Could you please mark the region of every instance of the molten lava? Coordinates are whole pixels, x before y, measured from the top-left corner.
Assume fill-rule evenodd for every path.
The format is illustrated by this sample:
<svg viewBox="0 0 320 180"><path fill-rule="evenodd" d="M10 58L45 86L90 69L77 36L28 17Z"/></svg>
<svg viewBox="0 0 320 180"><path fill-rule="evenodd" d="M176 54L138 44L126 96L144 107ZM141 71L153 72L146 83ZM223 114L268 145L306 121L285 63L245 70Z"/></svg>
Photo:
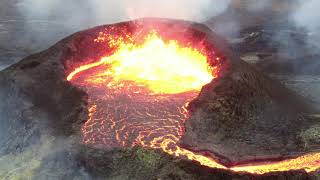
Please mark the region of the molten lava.
<svg viewBox="0 0 320 180"><path fill-rule="evenodd" d="M171 41L166 43L154 32L147 36L143 45L136 45L132 43L128 43L118 42L119 50L111 56L102 58L99 62L80 67L78 69L68 76L68 80L71 80L73 76L82 71L97 66L104 64L110 64L111 66L108 70L96 75L97 78L91 80L99 84L99 79L103 81L103 77L112 75L114 81L119 82L124 80L128 81L132 81L139 86L144 86L154 93L161 94L175 94L188 91L201 89L203 85L208 83L213 79L212 74L212 68L208 66L206 56L197 51L190 48L179 48L177 41Z"/></svg>
<svg viewBox="0 0 320 180"><path fill-rule="evenodd" d="M178 145L184 133L184 124L188 117L188 113L185 107L192 100L196 98L202 87L218 75L219 66L210 66L208 57L205 52L191 46L184 46L175 40L165 40L155 31L151 31L143 37L138 36L139 41L133 36L127 34L125 38L109 35L102 32L95 42L106 42L106 46L117 48L111 55L103 57L91 63L81 65L68 75L67 80L86 90L89 96L89 118L82 129L84 143L98 147L105 148L141 146L147 148L160 149L171 155L187 158L209 167L241 171L260 174L277 171L298 170L303 169L309 172L318 169L320 165L320 153L311 154L292 159L276 162L269 162L237 166L228 168L209 157L190 151Z"/></svg>

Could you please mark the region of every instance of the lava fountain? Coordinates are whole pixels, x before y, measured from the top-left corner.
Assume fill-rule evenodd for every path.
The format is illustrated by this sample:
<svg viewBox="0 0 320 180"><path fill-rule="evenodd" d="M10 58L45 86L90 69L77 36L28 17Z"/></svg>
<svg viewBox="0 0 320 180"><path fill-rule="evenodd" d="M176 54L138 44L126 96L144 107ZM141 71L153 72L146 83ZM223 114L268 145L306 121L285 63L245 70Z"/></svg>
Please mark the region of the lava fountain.
<svg viewBox="0 0 320 180"><path fill-rule="evenodd" d="M202 87L218 77L223 59L207 42L195 42L191 40L181 39L167 35L161 35L162 31L156 28L151 28L132 33L121 31L116 34L108 32L116 29L112 28L98 34L93 43L99 43L106 47L100 58L89 59L73 69L67 76L67 80L86 91L89 96L88 105L89 116L82 129L83 142L88 145L107 149L140 146L147 148L159 149L171 155L195 161L203 165L214 168L229 169L235 171L241 171L259 174L278 171L297 170L303 169L309 172L318 169L320 165L320 154L316 153L282 161L256 163L231 167L226 167L213 158L198 152L193 152L179 145L179 141L184 135L184 124L189 116L187 109L188 103L197 97Z"/></svg>

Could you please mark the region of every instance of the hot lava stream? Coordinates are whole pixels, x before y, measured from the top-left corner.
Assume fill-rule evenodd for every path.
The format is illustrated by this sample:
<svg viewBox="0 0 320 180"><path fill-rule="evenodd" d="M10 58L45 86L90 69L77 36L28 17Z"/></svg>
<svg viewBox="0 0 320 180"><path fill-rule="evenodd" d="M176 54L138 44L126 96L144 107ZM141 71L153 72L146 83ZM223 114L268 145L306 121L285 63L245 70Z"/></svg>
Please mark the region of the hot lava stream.
<svg viewBox="0 0 320 180"><path fill-rule="evenodd" d="M190 45L184 46L175 40L165 40L155 31L150 31L143 37L137 37L144 40L138 42L133 35L126 35L127 38L115 37L102 33L94 42L105 42L116 49L112 54L78 67L68 75L67 80L86 91L89 96L89 118L82 128L83 141L86 144L109 149L116 147L127 147L140 146L148 148L159 149L169 154L198 162L202 165L213 168L228 169L234 171L261 174L272 172L304 169L308 172L317 170L320 166L320 153L310 154L296 158L275 162L264 162L227 167L210 157L189 150L179 146L179 141L184 134L184 123L188 118L187 103L197 97L203 85L210 83L218 75L219 67L210 65L208 55L204 52ZM218 61L220 57L215 57Z"/></svg>

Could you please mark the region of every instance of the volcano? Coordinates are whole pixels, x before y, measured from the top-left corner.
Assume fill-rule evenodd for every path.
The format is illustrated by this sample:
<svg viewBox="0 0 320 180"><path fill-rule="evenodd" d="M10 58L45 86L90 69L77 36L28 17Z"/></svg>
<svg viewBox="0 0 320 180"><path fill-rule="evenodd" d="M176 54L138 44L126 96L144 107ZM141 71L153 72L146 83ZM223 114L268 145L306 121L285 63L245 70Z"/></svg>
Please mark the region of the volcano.
<svg viewBox="0 0 320 180"><path fill-rule="evenodd" d="M6 152L11 151L18 145L25 148L28 141L13 140L12 129L20 126L20 122L14 121L20 113L10 113L9 108L22 113L22 121L38 130L38 134L49 133L55 136L75 137L72 143L85 149L95 149L101 152L108 152L138 147L167 154L175 158L186 160L211 168L225 170L234 173L265 174L304 170L310 174L320 168L320 158L318 138L313 132L320 128L319 120L313 114L318 113L304 99L256 70L233 54L224 40L204 25L183 21L163 19L142 19L116 24L101 26L77 33L63 40L44 52L29 57L0 73L0 82L3 87L1 97L7 103L0 108L7 116L2 120L9 130L3 134L8 137ZM90 166L96 167L103 159L96 163L89 156L79 158ZM12 103L17 97L28 103ZM31 115L28 120L25 116L26 112Z"/></svg>

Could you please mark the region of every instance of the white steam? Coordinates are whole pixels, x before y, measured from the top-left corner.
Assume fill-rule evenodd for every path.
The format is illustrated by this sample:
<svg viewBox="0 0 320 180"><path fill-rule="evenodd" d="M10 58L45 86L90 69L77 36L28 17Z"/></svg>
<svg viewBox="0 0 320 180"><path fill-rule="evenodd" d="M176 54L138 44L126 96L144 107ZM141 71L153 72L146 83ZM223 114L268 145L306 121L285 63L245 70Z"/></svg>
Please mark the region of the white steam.
<svg viewBox="0 0 320 180"><path fill-rule="evenodd" d="M103 24L112 23L132 19L144 17L156 17L169 18L182 19L194 21L203 21L224 11L228 6L231 0L162 0L158 1L144 0L67 0L69 1L61 0L19 0L18 8L22 15L28 20L54 20L64 24L68 28L76 29Z"/></svg>
<svg viewBox="0 0 320 180"><path fill-rule="evenodd" d="M272 4L272 1L274 0L251 0L251 1L247 3L247 9L250 11L261 11L267 8L270 8Z"/></svg>
<svg viewBox="0 0 320 180"><path fill-rule="evenodd" d="M320 16L320 10L319 12L320 6L320 1L318 0L299 0L300 4L299 8L293 13L293 19L296 25L305 29L308 33L308 43L311 49L310 50L318 53L320 49L320 20L319 22Z"/></svg>
<svg viewBox="0 0 320 180"><path fill-rule="evenodd" d="M17 0L16 10L23 17L24 27L23 25L25 42L31 51L29 52L34 52L48 47L64 37L78 31L99 25L108 24L144 17L155 17L181 19L200 22L204 21L209 18L217 15L225 10L228 6L231 0L159 0L155 1L149 0Z"/></svg>
<svg viewBox="0 0 320 180"><path fill-rule="evenodd" d="M56 41L76 31L103 24L107 24L139 18L146 17L156 17L180 19L201 22L205 22L213 17L223 13L232 4L237 4L245 7L246 10L258 14L263 11L269 11L275 7L281 8L283 4L293 4L300 1L299 7L290 12L294 23L298 26L306 28L310 34L318 35L320 12L320 2L319 0L224 0L159 0L155 1L149 0L18 0L17 8L19 13L25 18L25 23L24 27L28 38L37 41L41 43L28 43L31 44L41 44L41 47L52 45L54 41ZM238 21L240 14L231 14L228 22L223 21L212 28L223 35L230 31L237 35L242 23ZM310 43L315 39L312 35ZM33 49L39 49L38 47Z"/></svg>
<svg viewBox="0 0 320 180"><path fill-rule="evenodd" d="M320 20L319 22L320 16L320 10L319 12L320 6L320 1L318 0L300 0L300 7L293 15L293 17L298 26L306 27L310 32L318 31L320 27Z"/></svg>
<svg viewBox="0 0 320 180"><path fill-rule="evenodd" d="M227 8L231 0L223 0L225 1L217 0L174 0L176 1L169 0L155 1L145 0L131 1L127 0L125 4L126 10L130 18L136 18L149 16L156 17L174 18L181 19L196 21L204 21L211 17L212 17L221 13Z"/></svg>

